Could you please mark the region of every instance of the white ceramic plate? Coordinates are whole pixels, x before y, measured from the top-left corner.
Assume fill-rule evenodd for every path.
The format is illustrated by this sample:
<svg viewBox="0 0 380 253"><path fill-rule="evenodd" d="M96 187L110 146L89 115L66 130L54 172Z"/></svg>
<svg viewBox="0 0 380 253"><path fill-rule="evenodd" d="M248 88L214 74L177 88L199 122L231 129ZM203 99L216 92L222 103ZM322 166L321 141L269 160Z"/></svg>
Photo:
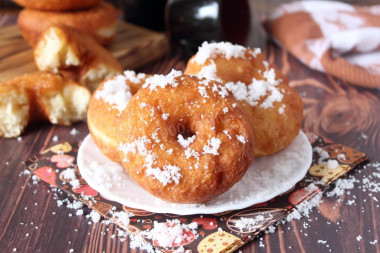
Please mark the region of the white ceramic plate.
<svg viewBox="0 0 380 253"><path fill-rule="evenodd" d="M285 149L280 152L270 156L255 159L243 178L228 191L215 199L205 204L175 204L163 201L151 195L134 182L129 177L123 170L121 164L111 161L104 155L101 152L93 141L90 135L85 138L80 147L78 153L77 161L80 172L82 176L90 186L96 190L105 197L129 207L159 213L169 213L181 215L200 214L210 214L245 208L255 204L267 201L289 190L299 181L304 177L310 166L312 159L312 147L304 133L301 131L294 141Z"/></svg>

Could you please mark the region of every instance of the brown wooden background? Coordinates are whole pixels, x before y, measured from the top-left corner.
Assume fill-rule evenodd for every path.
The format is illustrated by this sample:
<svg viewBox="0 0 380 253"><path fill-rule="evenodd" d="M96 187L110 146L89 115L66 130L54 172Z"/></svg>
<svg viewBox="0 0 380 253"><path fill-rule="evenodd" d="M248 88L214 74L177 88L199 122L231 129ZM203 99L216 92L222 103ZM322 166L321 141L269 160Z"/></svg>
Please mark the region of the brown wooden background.
<svg viewBox="0 0 380 253"><path fill-rule="evenodd" d="M372 192L364 189L367 185L362 178L369 178L378 185L380 181L373 173L380 172L373 164L380 161L380 90L360 89L327 75L310 70L285 51L268 40L260 25L260 21L266 13L281 1L276 0L268 1L251 1L251 12L253 16L249 46L254 47L263 47L269 60L277 65L288 77L292 86L302 95L305 107L304 128L366 153L370 159L369 165L355 169L350 175L355 177L359 182L355 183L355 188L340 197L323 197L323 203L307 217L278 226L274 234L265 234L240 249L244 252L380 252L380 201L380 193ZM0 252L12 252L14 248L19 252L68 252L73 249L77 252L133 252L128 245L128 241L123 242L116 238L112 240L112 235L116 233L116 225L90 224L85 215L75 216L75 210L62 206L57 206L57 200L66 198L65 194L56 193L51 187L44 183L34 185L30 175L23 175L24 162L38 152L54 144L53 137L57 136L60 141L77 142L89 133L86 124L82 122L69 127L55 126L46 123L34 124L28 127L21 140L0 138ZM188 56L177 45L173 43L171 52L160 59L138 70L147 73L167 73L173 68L184 69ZM0 27L15 23L18 11L7 11L3 9L0 13ZM74 136L69 133L74 127L80 133ZM347 204L349 200L354 200L354 204ZM362 240L356 239L360 235Z"/></svg>

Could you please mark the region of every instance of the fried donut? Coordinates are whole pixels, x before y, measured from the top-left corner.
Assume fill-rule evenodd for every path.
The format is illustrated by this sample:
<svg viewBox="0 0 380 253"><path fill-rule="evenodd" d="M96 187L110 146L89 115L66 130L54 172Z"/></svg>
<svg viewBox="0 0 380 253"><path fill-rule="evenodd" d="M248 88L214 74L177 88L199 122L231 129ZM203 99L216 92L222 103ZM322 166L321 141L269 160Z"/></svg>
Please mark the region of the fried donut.
<svg viewBox="0 0 380 253"><path fill-rule="evenodd" d="M123 68L114 56L90 36L81 32L75 28L63 25L56 25L48 28L41 36L34 51L34 59L40 71L49 71L55 73L61 72L68 77L81 83L88 87L93 92L103 80L122 73Z"/></svg>
<svg viewBox="0 0 380 253"><path fill-rule="evenodd" d="M14 0L15 3L23 7L33 9L48 11L60 11L75 10L84 9L88 8L93 7L100 3L102 0L64 0L65 1L59 0L40 0L36 1L26 0Z"/></svg>
<svg viewBox="0 0 380 253"><path fill-rule="evenodd" d="M91 98L87 114L87 124L92 138L102 152L110 159L114 161L119 161L117 132L119 117L127 105L129 100L141 87L148 75L141 73L137 74L133 71L125 71L123 76L122 74L104 81L94 92Z"/></svg>
<svg viewBox="0 0 380 253"><path fill-rule="evenodd" d="M167 75L155 75L147 79L143 86L131 99L120 117L118 133L120 158L125 171L139 185L153 195L166 201L177 203L204 203L216 197L229 189L242 178L252 161L254 153L254 144L253 135L245 116L226 89L217 82L199 78L194 76L183 75L181 71L174 70Z"/></svg>
<svg viewBox="0 0 380 253"><path fill-rule="evenodd" d="M28 124L33 121L48 120L53 124L68 125L76 121L83 120L86 114L89 101L90 101L91 94L87 88L71 80L66 79L59 75L45 72L38 72L17 77L0 84L0 135L7 138L16 137L20 135Z"/></svg>
<svg viewBox="0 0 380 253"><path fill-rule="evenodd" d="M42 11L30 9L24 9L19 13L18 20L18 25L22 35L27 42L33 47L36 45L42 33L49 27L53 25L62 24L74 27L81 31L90 35L103 45L108 45L114 40L116 31L117 11L112 5L104 2L101 3L91 8L87 9L70 12L46 11Z"/></svg>
<svg viewBox="0 0 380 253"><path fill-rule="evenodd" d="M248 118L250 124L255 138L255 157L264 156L276 153L290 144L299 133L303 116L303 105L299 94L289 86L286 78L276 67L265 60L259 49L251 49L225 42L217 43L210 43L204 42L199 50L188 62L186 69L184 73L202 76L224 82L227 89L231 91Z"/></svg>

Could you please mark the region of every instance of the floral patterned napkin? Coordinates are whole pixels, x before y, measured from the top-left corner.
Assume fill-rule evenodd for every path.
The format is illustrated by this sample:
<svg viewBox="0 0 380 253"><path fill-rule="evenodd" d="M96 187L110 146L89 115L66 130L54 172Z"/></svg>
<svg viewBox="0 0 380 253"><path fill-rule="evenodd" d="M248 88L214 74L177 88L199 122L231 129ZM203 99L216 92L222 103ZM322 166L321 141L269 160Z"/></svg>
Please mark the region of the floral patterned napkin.
<svg viewBox="0 0 380 253"><path fill-rule="evenodd" d="M154 213L131 208L105 198L98 192L90 187L80 175L75 161L78 150L78 145L65 142L51 147L30 159L27 164L27 168L44 181L65 191L75 199L84 203L104 217L111 220L119 226L129 232L131 239L136 238L164 252L179 249L197 252L232 252L253 239L259 234L286 217L302 203L306 202L325 189L331 183L367 159L365 154L348 147L329 141L308 132L308 137L314 150L312 165L303 179L287 192L265 203L257 204L241 210L233 210L221 213L201 215L177 215L165 213ZM150 231L160 224L169 228L177 223L186 224L197 224L196 228L183 229L181 239L173 241L170 245L164 245L157 239L139 235L146 231ZM331 169L330 163L337 164Z"/></svg>

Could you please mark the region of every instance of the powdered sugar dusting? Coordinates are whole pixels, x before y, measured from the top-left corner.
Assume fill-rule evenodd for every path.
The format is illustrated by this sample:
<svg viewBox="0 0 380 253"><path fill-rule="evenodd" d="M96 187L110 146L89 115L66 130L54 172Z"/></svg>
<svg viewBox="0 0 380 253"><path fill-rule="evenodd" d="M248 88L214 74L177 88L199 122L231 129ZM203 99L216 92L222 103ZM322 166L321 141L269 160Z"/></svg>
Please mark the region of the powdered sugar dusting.
<svg viewBox="0 0 380 253"><path fill-rule="evenodd" d="M173 69L168 75L159 75L157 74L153 76L146 79L145 84L141 87L145 88L149 88L151 90L157 90L157 88L164 88L167 86L175 87L178 86L178 82L177 82L176 78L182 75L182 72Z"/></svg>
<svg viewBox="0 0 380 253"><path fill-rule="evenodd" d="M178 134L177 138L179 143L180 143L181 146L185 148L187 147L192 143L193 143L196 137L195 135L191 136L186 139L180 134Z"/></svg>
<svg viewBox="0 0 380 253"><path fill-rule="evenodd" d="M277 79L274 68L270 68L269 63L265 61L264 64L265 70L262 74L262 79L252 79L251 83L244 83L239 81L235 82L227 82L225 86L234 96L238 100L247 102L252 106L259 106L264 109L273 108L273 102L281 102L283 98L283 94L277 87L282 81L282 79ZM207 78L218 81L222 81L220 77L217 74L217 67L213 59L218 55L224 55L226 59L235 58L244 58L246 53L254 57L262 51L259 49L248 49L239 45L234 45L228 42L210 43L204 42L193 59L193 60L199 64L205 64L206 60L209 60L207 64L201 68L197 75L198 76ZM282 114L285 108L280 109L279 113ZM263 97L264 101L260 101ZM205 94L201 91L200 89L201 94Z"/></svg>
<svg viewBox="0 0 380 253"><path fill-rule="evenodd" d="M273 108L273 102L281 102L283 98L283 94L277 86L281 83L282 79L276 79L274 68L266 69L263 75L263 79L258 80L258 79L253 78L251 83L248 85L242 82L227 82L226 87L229 91L233 93L234 97L238 100L247 102L252 106L259 106L264 109ZM264 101L260 101L263 97Z"/></svg>
<svg viewBox="0 0 380 253"><path fill-rule="evenodd" d="M119 75L105 82L100 90L96 90L94 96L97 99L103 99L103 101L109 104L116 109L121 113L126 107L129 101L132 96L129 85L126 82L127 78L123 75Z"/></svg>
<svg viewBox="0 0 380 253"><path fill-rule="evenodd" d="M146 174L149 175L147 176L152 175L164 185L164 186L173 182L177 184L178 184L180 179L182 176L180 172L182 170L178 167L173 165L164 165L162 169L149 167L146 170Z"/></svg>
<svg viewBox="0 0 380 253"><path fill-rule="evenodd" d="M67 180L71 184L73 189L76 189L80 187L80 183L78 178L77 178L75 173L75 169L71 168L67 168L66 170L62 171L61 176Z"/></svg>
<svg viewBox="0 0 380 253"><path fill-rule="evenodd" d="M161 247L168 248L172 247L176 245L180 245L181 243L186 244L186 242L191 242L194 238L198 237L197 228L197 223L195 222L188 224L181 223L181 221L177 219L172 220L168 220L164 223L160 223L156 221L154 222L154 226L152 230L144 233L145 236L152 239L154 241Z"/></svg>
<svg viewBox="0 0 380 253"><path fill-rule="evenodd" d="M221 142L221 140L217 138L214 137L209 140L207 140L207 144L209 145L205 145L203 148L203 153L206 154L219 155L218 150L220 146Z"/></svg>
<svg viewBox="0 0 380 253"><path fill-rule="evenodd" d="M234 45L228 42L224 42L214 43L203 42L201 46L200 46L196 55L193 60L200 64L204 64L207 59L215 57L215 56L220 54L224 55L226 59L235 58L242 58L244 57L245 49L243 46L238 45Z"/></svg>
<svg viewBox="0 0 380 253"><path fill-rule="evenodd" d="M126 70L125 72L124 70L124 75L125 79L133 83L137 84L141 82L146 78L146 74L144 73L140 73L136 74L136 72L131 70Z"/></svg>
<svg viewBox="0 0 380 253"><path fill-rule="evenodd" d="M241 143L245 144L247 141L244 136L240 135L237 135L236 137Z"/></svg>
<svg viewBox="0 0 380 253"><path fill-rule="evenodd" d="M165 186L170 183L174 183L178 184L180 179L182 176L180 172L181 170L180 168L174 165L169 164L162 167L163 168L154 167L155 161L156 163L157 155L152 151L147 149L146 144L152 143L152 140L144 136L143 137L139 137L134 141L130 143L121 143L119 146L119 150L121 151L126 155L129 153L133 153L138 154L145 157L145 164L142 166L146 167L145 172L147 176L152 176L159 181ZM128 162L128 159L123 161Z"/></svg>

